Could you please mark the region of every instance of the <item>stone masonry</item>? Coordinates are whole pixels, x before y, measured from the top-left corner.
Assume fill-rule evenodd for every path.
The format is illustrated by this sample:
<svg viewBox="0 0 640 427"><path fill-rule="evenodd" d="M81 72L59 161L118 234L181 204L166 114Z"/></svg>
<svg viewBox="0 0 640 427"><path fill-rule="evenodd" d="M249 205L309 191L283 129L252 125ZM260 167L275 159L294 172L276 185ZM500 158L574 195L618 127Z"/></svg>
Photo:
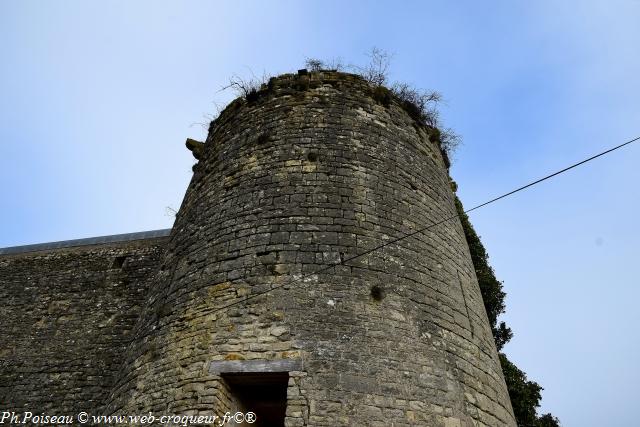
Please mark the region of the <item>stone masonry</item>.
<svg viewBox="0 0 640 427"><path fill-rule="evenodd" d="M232 102L212 124L205 144L187 143L199 160L169 238L128 243L130 258L120 267L117 245L34 254L0 256L0 293L11 304L1 307L0 333L5 344L0 351L0 400L12 409L29 405L71 412L84 408L103 414L155 413L205 415L246 408L234 390L229 373L257 377L271 373L286 376L286 426L516 426L488 320L460 222L456 218L402 240L393 240L456 215L447 168L437 142L429 141L429 129L418 124L395 99L381 101L378 90L359 76L331 71L279 75L262 88ZM87 311L78 312L76 301L87 299ZM79 333L89 334L91 344L80 340Z"/></svg>
<svg viewBox="0 0 640 427"><path fill-rule="evenodd" d="M152 239L46 250L0 256L0 411L30 411L36 413L54 412L65 414L73 414L82 411L96 412L107 397L114 382L114 374L121 363L121 355L129 341L145 299L153 274L162 258L167 238Z"/></svg>

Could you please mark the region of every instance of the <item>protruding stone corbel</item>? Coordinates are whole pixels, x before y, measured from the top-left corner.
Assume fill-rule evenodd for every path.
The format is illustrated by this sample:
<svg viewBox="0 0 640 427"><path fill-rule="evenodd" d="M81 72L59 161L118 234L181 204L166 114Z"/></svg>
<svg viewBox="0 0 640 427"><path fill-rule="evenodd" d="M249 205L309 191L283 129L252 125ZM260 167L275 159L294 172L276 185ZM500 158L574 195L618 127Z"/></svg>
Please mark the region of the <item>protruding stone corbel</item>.
<svg viewBox="0 0 640 427"><path fill-rule="evenodd" d="M201 142L190 138L187 138L186 142L186 146L192 153L194 157L198 160L202 159L204 147L204 143Z"/></svg>

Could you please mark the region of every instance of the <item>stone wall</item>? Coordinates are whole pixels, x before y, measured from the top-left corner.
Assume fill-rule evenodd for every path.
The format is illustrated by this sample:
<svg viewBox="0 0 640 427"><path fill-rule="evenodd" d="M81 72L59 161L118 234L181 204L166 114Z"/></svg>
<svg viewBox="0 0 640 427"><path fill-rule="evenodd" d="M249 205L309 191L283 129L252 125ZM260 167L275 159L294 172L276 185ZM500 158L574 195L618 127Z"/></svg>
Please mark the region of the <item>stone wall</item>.
<svg viewBox="0 0 640 427"><path fill-rule="evenodd" d="M113 384L115 375L122 361L121 357L146 298L152 277L162 256L167 239L160 238L127 242L104 244L0 256L0 410L55 415L72 415L82 411L97 414Z"/></svg>
<svg viewBox="0 0 640 427"><path fill-rule="evenodd" d="M275 77L259 92L233 102L213 124L178 215L157 279L150 289L121 370L104 409L107 414L149 411L202 415L224 411L233 399L222 375L210 369L212 362L240 360L272 361L297 360L302 368L290 373L286 425L453 426L515 426L515 421L460 221L456 219L354 259L381 244L456 215L448 174L438 145L429 141L428 130L415 122L396 101L384 104L376 100L374 88L357 76L332 71Z"/></svg>

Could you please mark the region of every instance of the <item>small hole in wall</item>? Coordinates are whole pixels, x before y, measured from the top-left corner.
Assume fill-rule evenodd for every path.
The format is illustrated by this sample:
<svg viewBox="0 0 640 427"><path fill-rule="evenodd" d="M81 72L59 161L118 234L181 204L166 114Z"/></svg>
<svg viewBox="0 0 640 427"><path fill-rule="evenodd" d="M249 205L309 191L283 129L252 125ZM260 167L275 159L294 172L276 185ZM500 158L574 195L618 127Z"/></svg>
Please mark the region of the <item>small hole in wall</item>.
<svg viewBox="0 0 640 427"><path fill-rule="evenodd" d="M166 303L159 306L156 306L155 310L158 317L164 317L169 316L172 312L172 306Z"/></svg>
<svg viewBox="0 0 640 427"><path fill-rule="evenodd" d="M375 285L371 287L371 297L376 301L381 301L384 297L384 292L383 288L377 285Z"/></svg>
<svg viewBox="0 0 640 427"><path fill-rule="evenodd" d="M268 142L269 136L269 134L265 132L265 133L260 134L257 140L258 145L262 145Z"/></svg>
<svg viewBox="0 0 640 427"><path fill-rule="evenodd" d="M318 159L318 155L317 153L312 151L307 154L307 159L311 162L316 162Z"/></svg>
<svg viewBox="0 0 640 427"><path fill-rule="evenodd" d="M119 256L114 258L111 268L113 269L117 269L122 268L125 261L127 257L125 256Z"/></svg>

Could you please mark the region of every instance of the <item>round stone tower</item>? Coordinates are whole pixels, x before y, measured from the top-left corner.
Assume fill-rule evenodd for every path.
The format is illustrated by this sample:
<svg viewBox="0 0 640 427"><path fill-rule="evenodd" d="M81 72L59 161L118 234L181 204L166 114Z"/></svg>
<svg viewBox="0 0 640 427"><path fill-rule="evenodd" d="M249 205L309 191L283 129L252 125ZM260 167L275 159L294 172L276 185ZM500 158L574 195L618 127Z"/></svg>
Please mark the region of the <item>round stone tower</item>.
<svg viewBox="0 0 640 427"><path fill-rule="evenodd" d="M401 237L455 215L454 199L446 166L437 143L429 140L429 130L416 122L397 100L355 75L330 71L302 72L274 77L265 87L231 103L212 124L205 144L188 143L199 161L175 223L166 256L139 322L105 412L199 415L254 412L259 419L253 425L320 426L515 426L515 420L461 224L457 218L396 242ZM371 250L390 241L383 249Z"/></svg>

